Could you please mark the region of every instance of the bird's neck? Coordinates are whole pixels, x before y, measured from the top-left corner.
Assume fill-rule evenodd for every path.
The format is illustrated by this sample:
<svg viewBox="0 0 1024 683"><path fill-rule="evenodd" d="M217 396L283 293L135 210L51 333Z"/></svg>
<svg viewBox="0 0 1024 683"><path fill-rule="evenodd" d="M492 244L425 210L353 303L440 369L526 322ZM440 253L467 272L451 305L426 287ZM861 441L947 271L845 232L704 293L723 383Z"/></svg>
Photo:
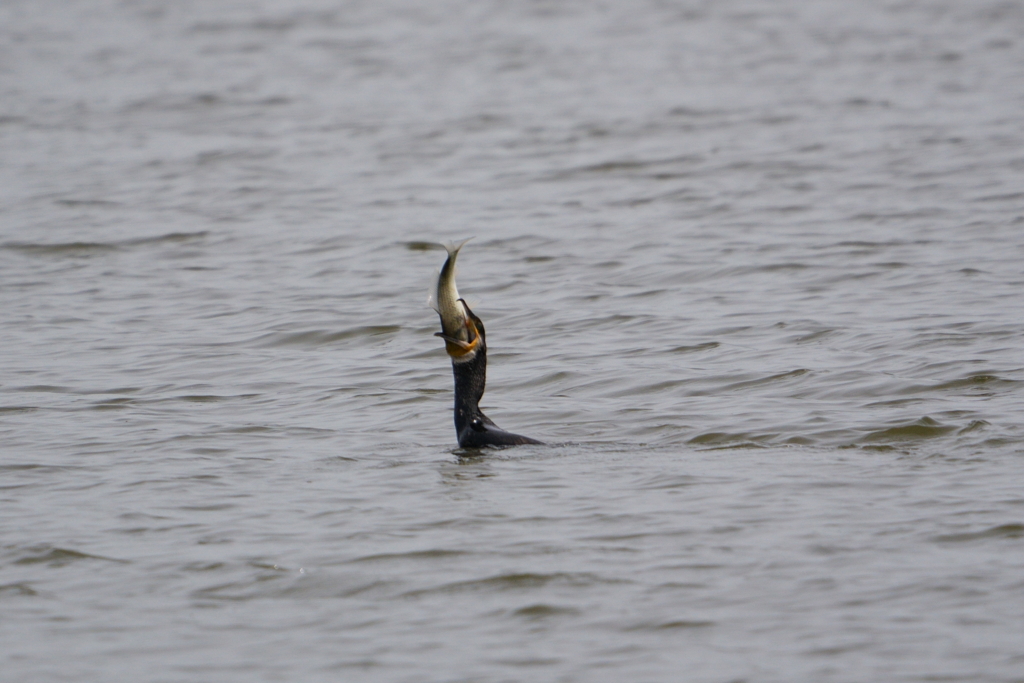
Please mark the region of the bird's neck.
<svg viewBox="0 0 1024 683"><path fill-rule="evenodd" d="M452 362L455 384L455 420L456 428L460 433L473 417L483 415L479 407L479 403L484 393L486 380L486 345L481 343L470 361Z"/></svg>

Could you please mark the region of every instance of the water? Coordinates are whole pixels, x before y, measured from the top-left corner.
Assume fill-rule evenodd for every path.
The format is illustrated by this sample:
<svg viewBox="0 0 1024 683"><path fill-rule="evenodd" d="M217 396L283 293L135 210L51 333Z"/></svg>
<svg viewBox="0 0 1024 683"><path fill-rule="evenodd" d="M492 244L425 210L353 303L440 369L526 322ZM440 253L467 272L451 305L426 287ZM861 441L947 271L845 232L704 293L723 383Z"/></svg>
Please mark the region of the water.
<svg viewBox="0 0 1024 683"><path fill-rule="evenodd" d="M0 440L0 679L15 681L1024 681L1024 380L1021 290L1024 283L1024 10L1003 2L607 2L9 2L0 5ZM487 324L491 365L484 407L500 426L552 444L479 454L455 449L450 371L425 294L445 254L428 243L473 236L460 258L459 288Z"/></svg>

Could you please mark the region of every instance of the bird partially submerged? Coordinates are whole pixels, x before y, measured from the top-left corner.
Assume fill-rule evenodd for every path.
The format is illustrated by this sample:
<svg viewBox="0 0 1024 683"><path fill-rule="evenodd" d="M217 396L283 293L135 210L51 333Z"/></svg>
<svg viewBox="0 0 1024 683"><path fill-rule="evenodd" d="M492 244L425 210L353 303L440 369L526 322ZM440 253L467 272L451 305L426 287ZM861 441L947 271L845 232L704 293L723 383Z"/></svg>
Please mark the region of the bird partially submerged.
<svg viewBox="0 0 1024 683"><path fill-rule="evenodd" d="M436 287L430 298L431 307L440 315L442 331L435 334L444 340L446 351L451 358L455 383L454 419L460 447L502 446L543 443L534 439L502 430L482 412L478 404L484 394L486 379L486 342L484 325L458 294L455 279L455 264L459 251L468 239L458 244L445 245L448 256L439 274Z"/></svg>

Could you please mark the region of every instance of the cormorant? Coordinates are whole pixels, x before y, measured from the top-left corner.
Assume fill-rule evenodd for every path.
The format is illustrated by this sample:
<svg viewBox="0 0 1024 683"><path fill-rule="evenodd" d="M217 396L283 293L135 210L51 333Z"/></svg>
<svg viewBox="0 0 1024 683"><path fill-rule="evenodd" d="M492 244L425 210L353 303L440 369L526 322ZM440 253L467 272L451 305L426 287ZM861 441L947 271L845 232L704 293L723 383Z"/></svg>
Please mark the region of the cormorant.
<svg viewBox="0 0 1024 683"><path fill-rule="evenodd" d="M445 340L446 350L452 361L455 390L454 419L460 447L502 446L543 443L534 439L502 430L482 412L478 404L484 394L486 379L486 335L484 325L459 296L455 284L455 260L465 241L457 245L447 246L448 257L438 277L437 287L431 298L431 304L441 317L442 331L435 334Z"/></svg>

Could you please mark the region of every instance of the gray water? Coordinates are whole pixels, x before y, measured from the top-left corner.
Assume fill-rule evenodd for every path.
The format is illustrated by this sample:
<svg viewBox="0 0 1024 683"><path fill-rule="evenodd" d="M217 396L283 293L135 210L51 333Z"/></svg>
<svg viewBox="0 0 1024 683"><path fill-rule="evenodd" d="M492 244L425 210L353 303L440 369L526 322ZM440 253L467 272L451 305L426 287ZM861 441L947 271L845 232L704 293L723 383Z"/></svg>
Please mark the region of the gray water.
<svg viewBox="0 0 1024 683"><path fill-rule="evenodd" d="M0 680L46 681L1024 681L1024 8L1008 2L570 2L82 1L4 0L0 15ZM460 256L459 288L487 324L491 364L484 406L497 424L550 444L484 452L458 451L451 417L452 374L425 296L445 253L432 243L476 235Z"/></svg>

